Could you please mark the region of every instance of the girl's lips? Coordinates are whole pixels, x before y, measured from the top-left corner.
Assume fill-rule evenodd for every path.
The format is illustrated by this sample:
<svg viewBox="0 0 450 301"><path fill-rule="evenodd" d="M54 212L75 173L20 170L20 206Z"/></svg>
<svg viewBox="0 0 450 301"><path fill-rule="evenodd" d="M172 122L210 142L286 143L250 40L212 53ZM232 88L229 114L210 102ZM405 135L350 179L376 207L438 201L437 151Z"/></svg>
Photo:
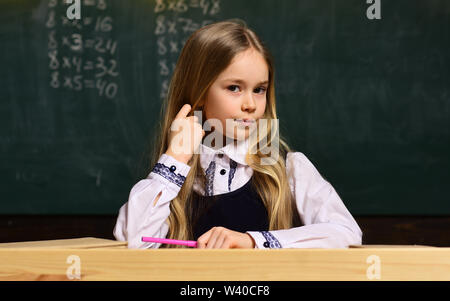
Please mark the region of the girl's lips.
<svg viewBox="0 0 450 301"><path fill-rule="evenodd" d="M247 126L251 125L255 123L255 120L251 119L235 119L234 121L241 125L246 126Z"/></svg>
<svg viewBox="0 0 450 301"><path fill-rule="evenodd" d="M254 123L256 121L252 119L235 119L235 121L242 122Z"/></svg>

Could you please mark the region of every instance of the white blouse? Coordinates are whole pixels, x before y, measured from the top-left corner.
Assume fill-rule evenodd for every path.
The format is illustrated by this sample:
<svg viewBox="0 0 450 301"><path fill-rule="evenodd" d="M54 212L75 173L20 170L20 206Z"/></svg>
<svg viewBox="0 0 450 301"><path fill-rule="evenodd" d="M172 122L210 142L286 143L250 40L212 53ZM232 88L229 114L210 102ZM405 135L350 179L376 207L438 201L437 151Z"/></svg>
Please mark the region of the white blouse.
<svg viewBox="0 0 450 301"><path fill-rule="evenodd" d="M324 179L303 153L299 152L289 152L286 158L286 169L292 194L294 196L298 212L304 226L284 230L264 231L251 231L247 232L254 239L257 248L345 248L351 245L360 245L362 241L362 232L354 219L331 184ZM114 235L118 241L128 241L128 248L158 248L160 244L144 242L140 241L142 236L165 238L168 232L168 226L167 219L170 213L169 203L177 196L190 169L190 166L176 160L170 156L163 154L148 177L135 184L131 190L128 202L121 207L119 213L114 231ZM245 155L248 149L248 140L244 140L235 145L231 143L218 150L200 144L200 165L205 173L213 160L215 165L211 187L203 187L196 178L192 189L203 196L208 189L208 195L216 195L230 192L240 188L249 181L253 173L252 168L245 163ZM155 198L161 193L159 200L154 204Z"/></svg>

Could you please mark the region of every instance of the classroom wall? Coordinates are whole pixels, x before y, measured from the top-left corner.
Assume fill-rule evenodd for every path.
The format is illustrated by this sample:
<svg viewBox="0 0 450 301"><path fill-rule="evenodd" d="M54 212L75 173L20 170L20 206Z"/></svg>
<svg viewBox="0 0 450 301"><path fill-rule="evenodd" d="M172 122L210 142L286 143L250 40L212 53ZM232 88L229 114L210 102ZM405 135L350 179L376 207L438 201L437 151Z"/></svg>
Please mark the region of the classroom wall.
<svg viewBox="0 0 450 301"><path fill-rule="evenodd" d="M11 216L0 215L0 242L10 242L36 240L44 240L87 237L93 237L111 239L115 239L112 233L116 220L116 215L73 216L75 215L63 216L48 215L44 216L17 215ZM450 217L410 216L354 216L363 233L363 244L421 245L444 247L450 247L450 237L447 232L450 227Z"/></svg>

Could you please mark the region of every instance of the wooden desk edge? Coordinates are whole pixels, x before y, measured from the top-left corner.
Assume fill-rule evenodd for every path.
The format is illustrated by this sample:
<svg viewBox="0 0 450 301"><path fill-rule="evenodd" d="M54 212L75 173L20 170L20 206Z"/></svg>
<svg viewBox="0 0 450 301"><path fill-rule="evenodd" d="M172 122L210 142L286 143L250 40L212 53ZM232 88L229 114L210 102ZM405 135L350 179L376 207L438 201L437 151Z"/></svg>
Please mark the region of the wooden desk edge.
<svg viewBox="0 0 450 301"><path fill-rule="evenodd" d="M67 271L77 271L72 266L78 262L81 271L80 280L140 280L163 281L284 281L320 280L335 281L348 280L352 281L376 280L379 278L371 278L370 273L379 271L380 276L379 280L450 280L450 248L363 248L341 249L289 249L267 250L209 250L187 249L161 249L147 250L104 248L96 249L34 249L21 248L17 249L0 249L0 280L68 280Z"/></svg>

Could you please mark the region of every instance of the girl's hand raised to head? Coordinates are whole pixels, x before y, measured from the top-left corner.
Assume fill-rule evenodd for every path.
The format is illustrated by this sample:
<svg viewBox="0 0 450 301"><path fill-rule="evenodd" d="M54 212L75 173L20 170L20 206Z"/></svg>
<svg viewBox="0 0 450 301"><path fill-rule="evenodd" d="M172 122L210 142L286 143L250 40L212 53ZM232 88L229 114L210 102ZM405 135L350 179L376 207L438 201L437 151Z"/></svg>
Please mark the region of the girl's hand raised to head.
<svg viewBox="0 0 450 301"><path fill-rule="evenodd" d="M166 154L171 156L177 160L186 164L187 164L197 150L206 132L202 129L202 125L198 121L198 116L187 116L191 110L191 106L189 104L185 104L180 110L171 124L171 131L169 137L169 146L166 152Z"/></svg>
<svg viewBox="0 0 450 301"><path fill-rule="evenodd" d="M197 241L197 248L205 249L214 249L219 248L223 249L238 248L255 248L255 243L253 239L249 234L233 231L223 227L214 227L199 237Z"/></svg>

